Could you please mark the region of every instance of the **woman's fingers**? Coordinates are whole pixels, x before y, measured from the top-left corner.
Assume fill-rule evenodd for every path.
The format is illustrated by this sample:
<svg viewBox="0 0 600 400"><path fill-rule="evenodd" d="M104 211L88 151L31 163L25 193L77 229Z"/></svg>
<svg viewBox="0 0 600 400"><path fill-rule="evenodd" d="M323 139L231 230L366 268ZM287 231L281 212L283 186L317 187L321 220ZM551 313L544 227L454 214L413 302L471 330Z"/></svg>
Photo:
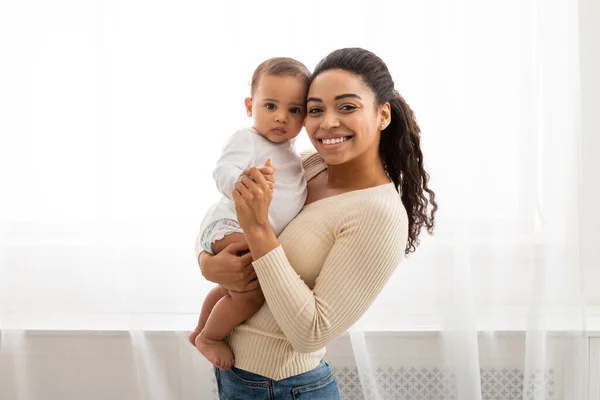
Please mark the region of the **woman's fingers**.
<svg viewBox="0 0 600 400"><path fill-rule="evenodd" d="M252 200L256 195L260 196L264 188L266 188L272 191L274 187L274 176L263 176L263 175L258 168L251 168L247 170L247 175L243 175L234 186L234 192L237 191L243 197Z"/></svg>
<svg viewBox="0 0 600 400"><path fill-rule="evenodd" d="M247 284L244 290L245 291L249 291L257 289L259 287L259 283L257 279L255 280L253 280Z"/></svg>
<svg viewBox="0 0 600 400"><path fill-rule="evenodd" d="M239 256L238 260L241 265L245 267L248 266L250 267L250 271L253 271L253 268L251 264L252 262L252 254L249 252L240 256Z"/></svg>
<svg viewBox="0 0 600 400"><path fill-rule="evenodd" d="M254 184L253 180L248 176L250 175L245 175L241 177L238 182L242 183L247 189L251 189L254 185ZM251 170L250 169L249 174L251 174Z"/></svg>
<svg viewBox="0 0 600 400"><path fill-rule="evenodd" d="M233 255L237 255L240 253L245 253L249 251L248 245L245 241L242 241L238 242L234 242L225 247L224 251L228 253Z"/></svg>
<svg viewBox="0 0 600 400"><path fill-rule="evenodd" d="M247 283L257 278L256 272L253 269L246 278L246 281Z"/></svg>
<svg viewBox="0 0 600 400"><path fill-rule="evenodd" d="M263 168L259 168L259 170L263 176L263 177L269 181L275 182L275 178L274 174L270 173L265 173L264 168L263 166Z"/></svg>
<svg viewBox="0 0 600 400"><path fill-rule="evenodd" d="M263 167L256 168L264 178L266 182L266 185L271 192L272 192L275 186L276 180L274 174L275 170L275 166L269 157ZM240 175L240 179L246 188L251 188L252 186L250 182L246 181L245 182L241 179L245 176L249 177L250 181L256 181L251 177L253 168L245 168Z"/></svg>
<svg viewBox="0 0 600 400"><path fill-rule="evenodd" d="M262 167L258 169L265 178L269 177L272 179L274 179L274 172L269 169L271 168Z"/></svg>
<svg viewBox="0 0 600 400"><path fill-rule="evenodd" d="M246 176L244 176L234 184L234 190L232 194L235 202L236 195L241 197L245 199L252 199L253 196L249 188L253 187L251 179Z"/></svg>
<svg viewBox="0 0 600 400"><path fill-rule="evenodd" d="M273 175L275 171L276 170L272 167L267 167L264 166L260 167L252 167L244 169L240 174L240 177L244 175L249 175L249 171L253 168L258 168L262 174L263 173L265 175Z"/></svg>
<svg viewBox="0 0 600 400"><path fill-rule="evenodd" d="M263 166L258 168L260 172L264 175L274 175L275 169L276 168L272 167ZM245 175L249 175L249 173L252 168L246 168L241 172L240 177Z"/></svg>
<svg viewBox="0 0 600 400"><path fill-rule="evenodd" d="M248 175L252 178L253 181L260 186L266 187L267 185L267 181L265 177L258 168L251 168Z"/></svg>
<svg viewBox="0 0 600 400"><path fill-rule="evenodd" d="M237 181L235 185L234 183L234 188L232 192L232 197L234 201L235 202L237 203L242 196L241 192L238 190Z"/></svg>

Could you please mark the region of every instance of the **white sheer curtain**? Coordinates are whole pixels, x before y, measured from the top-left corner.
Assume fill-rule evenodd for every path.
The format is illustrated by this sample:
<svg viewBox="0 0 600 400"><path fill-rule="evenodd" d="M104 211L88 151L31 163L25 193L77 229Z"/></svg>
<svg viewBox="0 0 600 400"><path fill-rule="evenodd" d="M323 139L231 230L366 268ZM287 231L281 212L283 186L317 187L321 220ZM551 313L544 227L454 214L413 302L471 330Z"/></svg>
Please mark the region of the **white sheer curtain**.
<svg viewBox="0 0 600 400"><path fill-rule="evenodd" d="M482 399L482 385L490 385L488 370L518 368L524 376L522 392L523 399L586 399L587 340L583 266L580 260L580 140L578 21L577 1L520 1L495 4L467 1L425 5L424 35L401 35L419 43L423 51L417 62L422 74L395 70L400 90L406 93L421 120L425 152L440 205L436 237L423 239L423 246L401 268L362 324L365 331L374 323L384 322L392 330L410 330L412 324L441 329L440 343L444 355L434 363L444 364L440 394L445 388L448 398ZM368 389L364 398L387 398L396 391L374 366L407 365L400 350L396 360L386 360L367 346L363 346L359 327L350 337L366 361L358 364ZM522 359L510 359L502 331L524 331ZM390 62L415 63L410 51L396 51ZM421 74L424 80L416 95L408 92ZM598 292L598 281L589 283L592 292ZM498 390L500 398L510 398L509 393ZM496 356L488 354L491 343Z"/></svg>
<svg viewBox="0 0 600 400"><path fill-rule="evenodd" d="M184 330L192 327L209 284L202 281L193 254L193 243L203 212L218 196L209 174L227 137L236 129L247 124L242 105L254 66L270 56L287 55L303 61L310 69L332 49L349 46L366 47L386 60L397 86L416 113L421 126L425 159L440 206L435 237L423 237L421 247L402 264L381 297L349 334L364 399L403 398L381 371L418 366L440 372L435 399L480 399L490 369L516 368L522 376L522 399L585 399L587 334L586 325L585 271L580 260L580 183L578 170L580 145L578 22L577 1L510 0L498 4L473 0L416 2L310 1L298 3L226 1L201 4L193 1L153 2L104 0L43 2L33 0L0 5L0 128L1 206L0 223L0 352L18 343L25 330L129 330L140 379L154 398L174 398L161 382L161 369L149 350L144 333L149 330ZM369 339L371 332L431 331L441 331L434 351L410 358L401 338L386 353ZM597 306L600 282L587 280L587 301ZM506 332L522 333L510 358ZM311 147L303 131L298 147ZM17 365L22 383L27 371Z"/></svg>

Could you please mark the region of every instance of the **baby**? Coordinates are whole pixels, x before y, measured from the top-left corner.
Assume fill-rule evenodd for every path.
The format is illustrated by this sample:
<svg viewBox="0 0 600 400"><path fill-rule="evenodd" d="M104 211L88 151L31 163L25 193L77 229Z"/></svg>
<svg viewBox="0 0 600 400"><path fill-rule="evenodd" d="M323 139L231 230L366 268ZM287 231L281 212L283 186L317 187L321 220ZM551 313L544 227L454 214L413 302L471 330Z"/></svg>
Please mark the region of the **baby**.
<svg viewBox="0 0 600 400"><path fill-rule="evenodd" d="M222 199L208 211L201 225L200 246L209 253L216 254L232 243L245 242L244 234L238 224L232 194L236 182L245 169L258 166L275 166L276 182L273 191L273 198L269 210L269 221L275 234L279 235L288 223L296 216L303 206L306 198L306 183L300 157L295 149L294 140L302 128L306 113L305 102L309 76L309 71L302 63L290 58L279 57L270 59L260 64L253 74L251 86L251 97L245 99L247 115L255 120L253 127L240 130L234 133L225 146L213 174L218 189L223 195ZM263 306L264 298L260 288L246 292L235 292L216 287L209 292L204 301L197 326L188 338L210 362L222 369L230 369L234 363L233 353L225 340L230 331L257 312Z"/></svg>

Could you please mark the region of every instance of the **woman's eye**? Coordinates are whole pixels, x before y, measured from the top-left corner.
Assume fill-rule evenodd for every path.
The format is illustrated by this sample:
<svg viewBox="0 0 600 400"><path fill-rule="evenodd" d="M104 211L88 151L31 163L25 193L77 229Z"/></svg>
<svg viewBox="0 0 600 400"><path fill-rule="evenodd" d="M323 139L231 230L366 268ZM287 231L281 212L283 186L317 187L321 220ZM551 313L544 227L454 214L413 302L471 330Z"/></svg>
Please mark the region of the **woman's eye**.
<svg viewBox="0 0 600 400"><path fill-rule="evenodd" d="M355 109L358 108L352 105L343 105L341 108L341 110L346 111L350 111Z"/></svg>
<svg viewBox="0 0 600 400"><path fill-rule="evenodd" d="M316 114L321 112L323 111L319 108L314 107L316 108L311 108L309 111L310 114Z"/></svg>
<svg viewBox="0 0 600 400"><path fill-rule="evenodd" d="M265 107L270 110L274 110L276 109L276 105L272 103L267 103L266 102Z"/></svg>

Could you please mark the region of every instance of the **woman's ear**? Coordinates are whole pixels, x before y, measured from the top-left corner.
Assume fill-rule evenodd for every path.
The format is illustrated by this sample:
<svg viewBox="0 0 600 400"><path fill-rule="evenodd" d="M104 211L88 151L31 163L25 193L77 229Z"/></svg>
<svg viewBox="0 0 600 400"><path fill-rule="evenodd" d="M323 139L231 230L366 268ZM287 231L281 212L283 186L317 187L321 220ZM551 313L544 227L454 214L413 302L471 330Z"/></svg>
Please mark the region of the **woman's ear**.
<svg viewBox="0 0 600 400"><path fill-rule="evenodd" d="M245 100L245 105L248 117L251 117L252 115L252 99L248 97Z"/></svg>
<svg viewBox="0 0 600 400"><path fill-rule="evenodd" d="M379 124L380 130L387 128L391 121L391 106L389 102L385 102L381 107L379 114Z"/></svg>

